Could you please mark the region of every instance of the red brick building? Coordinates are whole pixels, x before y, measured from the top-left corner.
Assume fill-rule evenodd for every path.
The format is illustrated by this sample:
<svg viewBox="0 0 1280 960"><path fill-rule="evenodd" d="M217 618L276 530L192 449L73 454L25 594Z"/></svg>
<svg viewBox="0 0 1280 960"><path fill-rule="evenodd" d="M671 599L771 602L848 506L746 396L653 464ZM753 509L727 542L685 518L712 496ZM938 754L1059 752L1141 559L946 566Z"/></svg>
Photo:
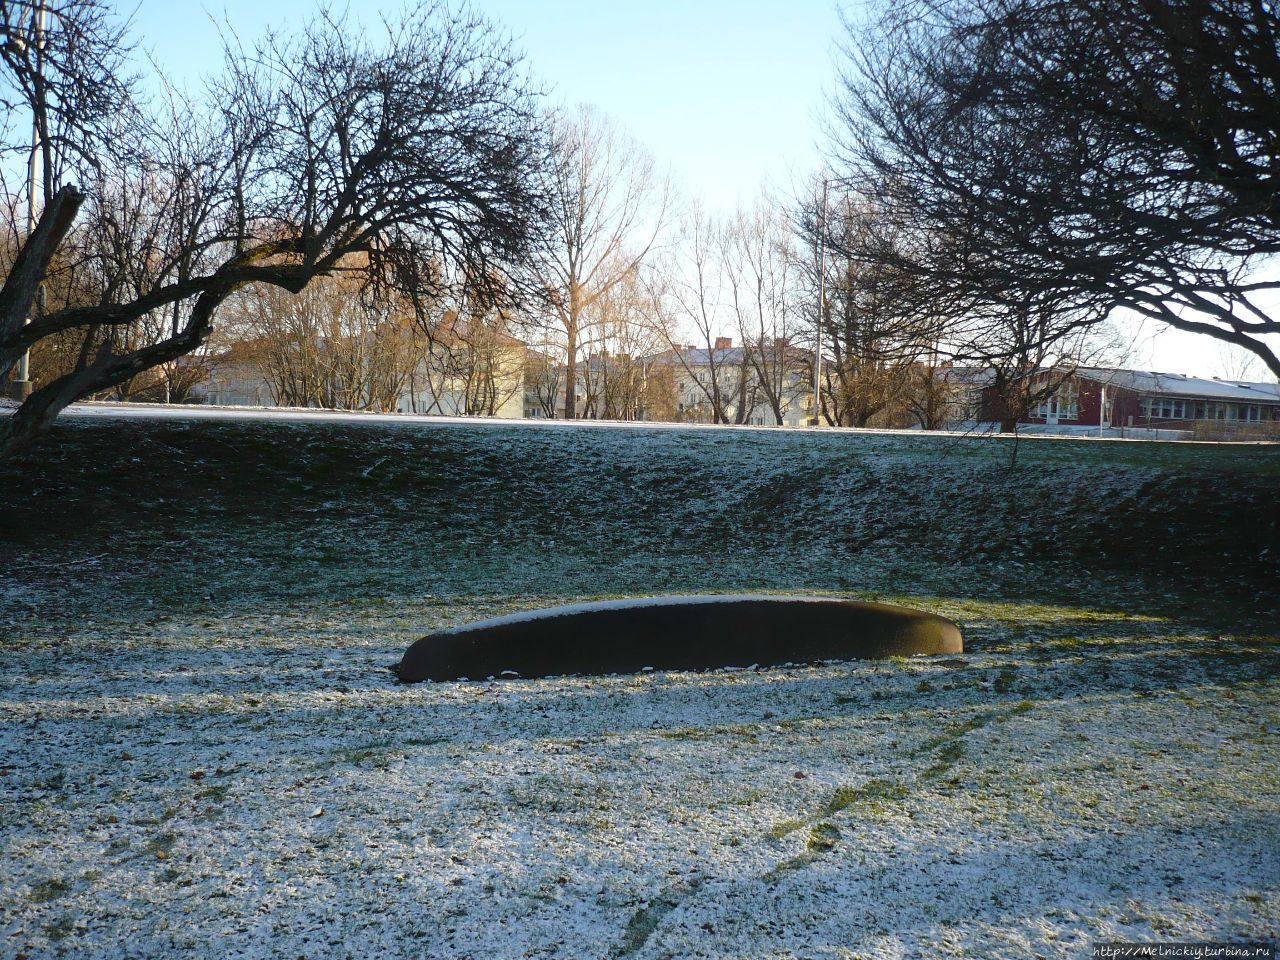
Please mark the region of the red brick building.
<svg viewBox="0 0 1280 960"><path fill-rule="evenodd" d="M1280 384L1200 378L1177 374L1102 368L1080 368L1064 381L1055 394L1034 407L1020 423L1030 425L1154 429L1191 431L1197 423L1244 425L1280 422ZM999 419L989 414L998 408L998 399L988 392L983 402L984 420Z"/></svg>

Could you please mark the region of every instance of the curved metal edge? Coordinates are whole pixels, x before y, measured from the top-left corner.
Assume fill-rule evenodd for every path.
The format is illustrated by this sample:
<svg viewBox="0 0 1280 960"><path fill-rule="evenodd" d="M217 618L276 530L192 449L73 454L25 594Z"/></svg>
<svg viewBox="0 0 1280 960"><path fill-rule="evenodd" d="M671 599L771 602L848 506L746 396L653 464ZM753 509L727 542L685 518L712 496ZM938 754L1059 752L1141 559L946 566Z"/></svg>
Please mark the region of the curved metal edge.
<svg viewBox="0 0 1280 960"><path fill-rule="evenodd" d="M663 670L707 670L725 667L963 653L963 637L956 623L934 614L899 606L826 597L755 594L673 595L586 603L540 609L471 623L433 633L414 642L391 670L404 683L510 676L534 677L634 673L646 667Z"/></svg>

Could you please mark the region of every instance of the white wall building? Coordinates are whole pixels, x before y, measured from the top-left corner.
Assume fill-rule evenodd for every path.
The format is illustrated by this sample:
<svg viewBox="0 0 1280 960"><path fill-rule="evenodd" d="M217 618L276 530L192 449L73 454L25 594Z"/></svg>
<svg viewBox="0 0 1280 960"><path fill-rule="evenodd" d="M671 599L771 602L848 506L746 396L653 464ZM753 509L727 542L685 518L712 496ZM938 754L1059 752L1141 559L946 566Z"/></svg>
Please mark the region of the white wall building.
<svg viewBox="0 0 1280 960"><path fill-rule="evenodd" d="M779 425L791 427L807 425L813 418L812 353L779 342L762 356L754 357L744 347L734 347L731 338L719 337L712 349L687 346L664 351L645 359L648 364L667 366L672 372L675 386L677 418L690 422L715 422L714 394L718 394L722 413L729 422L750 425ZM777 398L781 414L781 424L771 398Z"/></svg>

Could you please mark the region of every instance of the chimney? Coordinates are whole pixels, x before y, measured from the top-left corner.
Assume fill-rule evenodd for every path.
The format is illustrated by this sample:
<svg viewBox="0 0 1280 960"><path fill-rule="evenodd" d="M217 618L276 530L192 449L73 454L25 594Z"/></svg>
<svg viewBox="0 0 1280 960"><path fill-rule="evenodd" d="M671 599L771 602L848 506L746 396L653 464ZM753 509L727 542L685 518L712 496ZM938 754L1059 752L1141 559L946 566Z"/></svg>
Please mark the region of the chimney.
<svg viewBox="0 0 1280 960"><path fill-rule="evenodd" d="M727 350L732 349L732 338L728 337L716 337L715 342L715 349L720 350Z"/></svg>

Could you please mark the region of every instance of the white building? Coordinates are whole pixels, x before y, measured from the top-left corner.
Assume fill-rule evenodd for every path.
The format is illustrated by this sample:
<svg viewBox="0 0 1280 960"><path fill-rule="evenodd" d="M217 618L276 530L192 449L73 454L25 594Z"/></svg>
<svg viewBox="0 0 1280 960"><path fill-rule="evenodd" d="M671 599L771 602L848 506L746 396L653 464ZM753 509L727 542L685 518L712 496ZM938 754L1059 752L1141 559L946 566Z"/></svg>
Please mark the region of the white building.
<svg viewBox="0 0 1280 960"><path fill-rule="evenodd" d="M425 356L410 373L397 406L397 411L452 416L490 416L517 419L525 416L524 370L527 347L523 341L496 330L451 317L433 329Z"/></svg>
<svg viewBox="0 0 1280 960"><path fill-rule="evenodd" d="M674 382L677 419L689 422L717 422L717 405L723 421L752 425L803 426L813 418L812 354L781 341L762 349L735 347L730 337L718 337L712 349L690 346L676 347L646 358L647 364L669 368Z"/></svg>

